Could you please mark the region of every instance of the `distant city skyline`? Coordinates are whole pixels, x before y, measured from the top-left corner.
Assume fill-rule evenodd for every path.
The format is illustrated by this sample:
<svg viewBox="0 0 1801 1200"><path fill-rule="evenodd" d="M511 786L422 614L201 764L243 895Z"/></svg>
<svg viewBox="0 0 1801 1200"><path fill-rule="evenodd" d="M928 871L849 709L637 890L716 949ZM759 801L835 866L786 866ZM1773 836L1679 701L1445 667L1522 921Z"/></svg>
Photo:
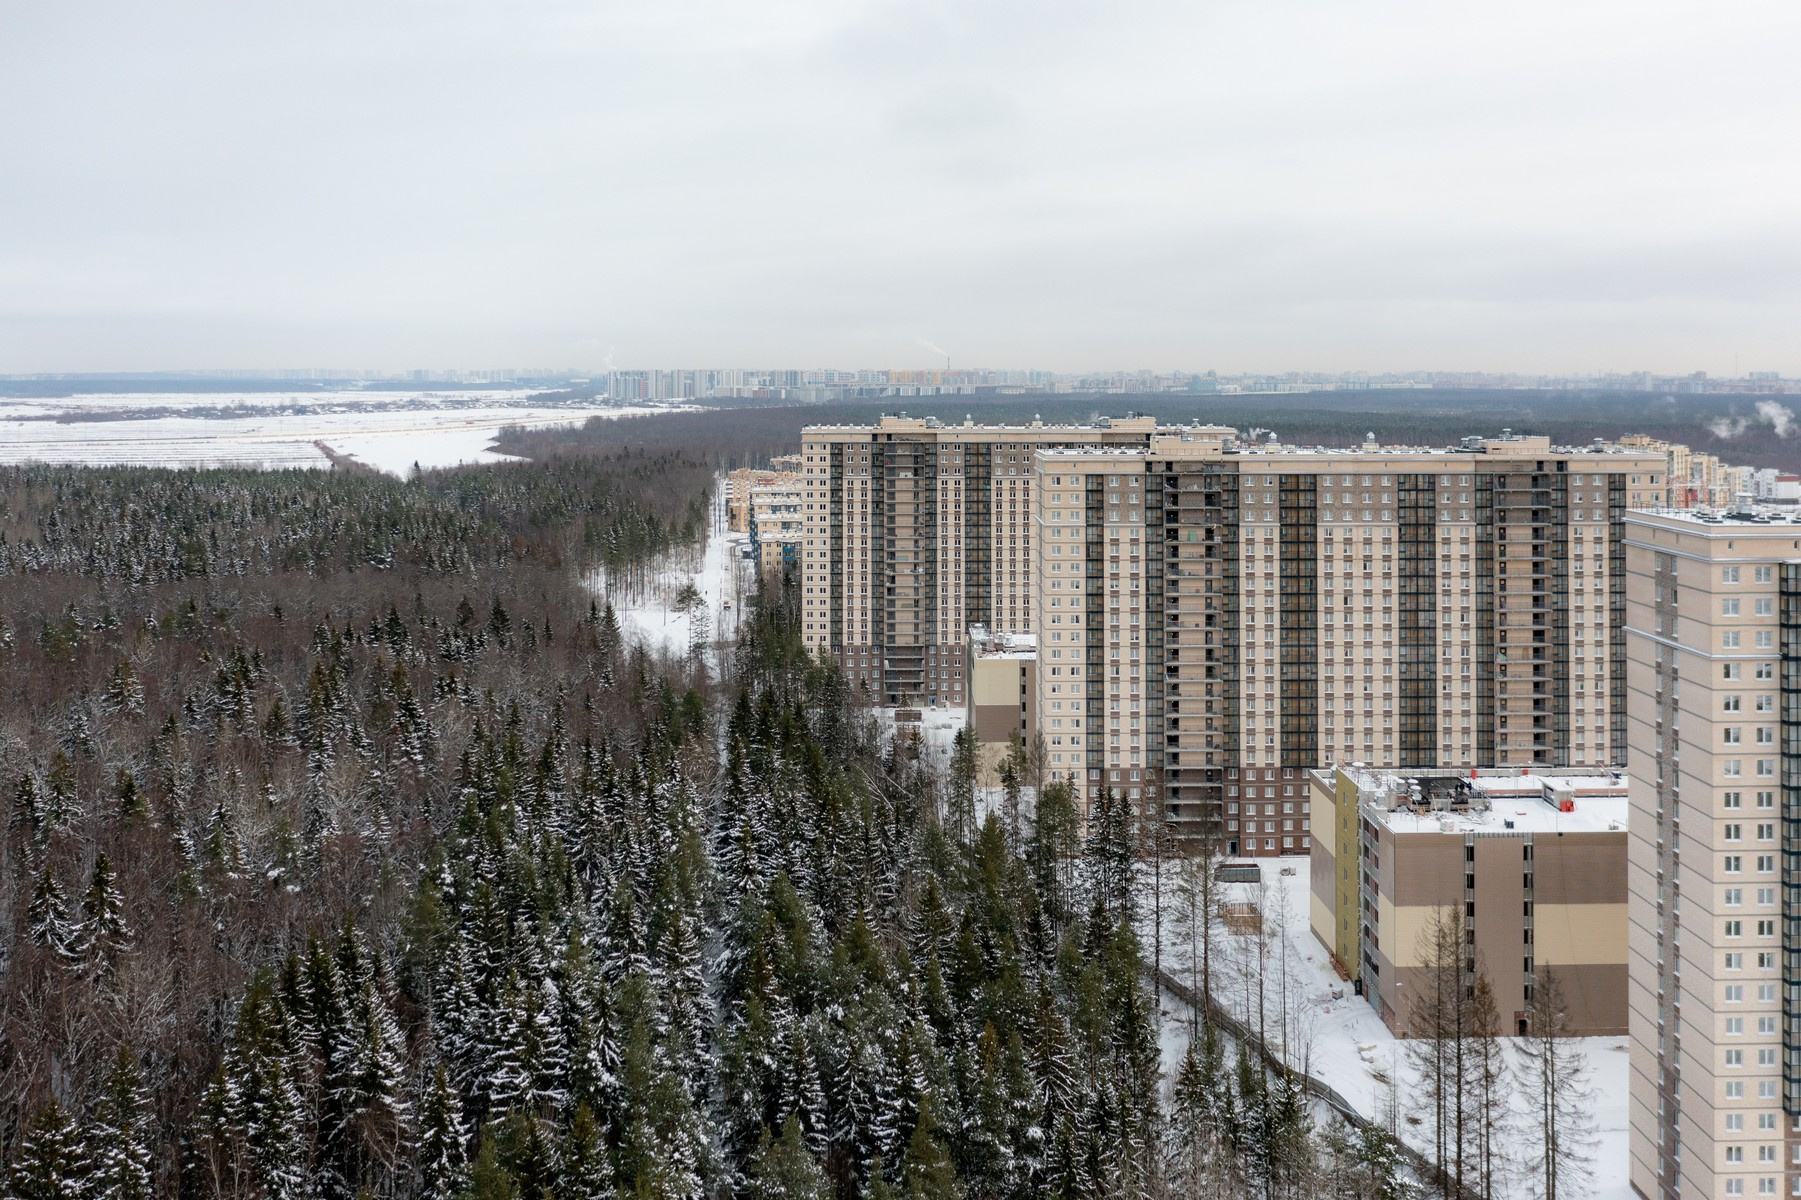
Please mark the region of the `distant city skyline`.
<svg viewBox="0 0 1801 1200"><path fill-rule="evenodd" d="M413 3L50 5L0 2L0 372L143 370L329 361L398 370L421 363L760 363L1025 364L1059 372L1200 365L1235 374L1282 364L1335 370L1462 369L1577 375L1632 366L1665 374L1801 373L1801 161L1786 151L1801 130L1801 93L1790 84L1801 8L1772 0L1719 5L1531 0L1496 10L1410 2L1369 5L1015 4L672 1L656 5Z"/></svg>
<svg viewBox="0 0 1801 1200"><path fill-rule="evenodd" d="M1317 371L1287 370L1226 373L1213 370L1160 371L1146 368L1070 372L1028 368L966 367L729 367L605 368L540 366L488 368L416 368L394 371L326 367L211 369L153 371L0 373L0 382L128 383L132 381L352 384L389 383L480 385L520 384L585 387L623 399L771 398L766 393L801 390L800 400L838 399L901 386L925 395L953 395L975 392L1255 394L1293 392L1432 389L1641 391L1698 394L1787 395L1801 393L1801 378L1761 369L1726 378L1701 371L1666 374L1640 370L1575 375L1474 371Z"/></svg>

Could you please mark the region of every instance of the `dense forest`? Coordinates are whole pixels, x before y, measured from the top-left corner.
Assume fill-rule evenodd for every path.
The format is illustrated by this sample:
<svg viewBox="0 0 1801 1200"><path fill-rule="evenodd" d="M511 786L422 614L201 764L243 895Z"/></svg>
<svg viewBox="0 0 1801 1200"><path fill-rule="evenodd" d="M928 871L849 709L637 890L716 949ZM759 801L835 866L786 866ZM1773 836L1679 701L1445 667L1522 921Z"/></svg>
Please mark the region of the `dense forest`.
<svg viewBox="0 0 1801 1200"><path fill-rule="evenodd" d="M615 454L621 447L710 454L732 466L751 465L794 448L798 429L805 424L868 423L895 411L957 423L969 416L978 422L1085 422L1096 416L1143 412L1171 425L1196 422L1228 425L1245 431L1272 430L1292 444L1351 447L1371 432L1386 443L1451 446L1467 435L1497 436L1502 430L1550 436L1555 443L1579 446L1636 432L1683 443L1733 464L1801 471L1801 414L1791 397L1508 390L1418 390L1255 395L1099 395L1065 394L908 397L801 405L724 408L718 411L665 413L617 420L592 419L579 431L510 430L501 448L533 457L587 450Z"/></svg>
<svg viewBox="0 0 1801 1200"><path fill-rule="evenodd" d="M625 640L610 609L578 585L594 566L644 562L701 535L713 464L661 451L432 473L404 483L361 473L23 469L0 472L0 765L9 814L0 847L0 1147L8 1196L39 1197L950 1197L1403 1194L1388 1144L1319 1129L1299 1083L1205 1033L1168 1073L1135 917L1134 844L1123 805L1105 804L1084 833L1065 798L1048 791L1026 827L979 819L966 780L941 777L906 739L883 738L836 671L800 646L792 587L767 586L733 646L658 661Z"/></svg>

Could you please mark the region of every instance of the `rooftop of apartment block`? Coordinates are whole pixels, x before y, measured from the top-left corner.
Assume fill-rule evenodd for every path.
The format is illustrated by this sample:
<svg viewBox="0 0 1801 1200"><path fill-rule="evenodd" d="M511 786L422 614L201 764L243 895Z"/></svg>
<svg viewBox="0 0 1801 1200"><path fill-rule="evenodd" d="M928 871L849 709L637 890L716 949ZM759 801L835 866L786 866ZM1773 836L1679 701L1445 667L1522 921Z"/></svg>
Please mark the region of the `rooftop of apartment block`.
<svg viewBox="0 0 1801 1200"><path fill-rule="evenodd" d="M992 632L984 625L972 624L968 631L973 652L980 658L1005 658L1036 659L1037 639L1035 634L1010 632Z"/></svg>
<svg viewBox="0 0 1801 1200"><path fill-rule="evenodd" d="M1372 431L1360 444L1334 447L1281 442L1275 433L1250 437L1237 430L1216 426L1159 427L1147 446L1070 446L1041 448L1036 452L1050 460L1094 454L1148 458L1175 458L1218 455L1251 456L1260 455L1375 458L1462 455L1523 458L1545 455L1561 456L1586 455L1631 457L1660 465L1662 456L1599 439L1581 446L1553 445L1548 437L1515 434L1505 429L1500 437L1468 436L1455 446L1434 446L1380 443Z"/></svg>
<svg viewBox="0 0 1801 1200"><path fill-rule="evenodd" d="M1390 771L1355 766L1338 768L1357 783L1364 812L1396 834L1536 833L1619 832L1627 828L1628 801L1626 772L1602 768L1532 771L1497 768L1431 772Z"/></svg>
<svg viewBox="0 0 1801 1200"><path fill-rule="evenodd" d="M1185 427L1159 425L1153 416L1131 412L1122 417L1098 416L1085 423L1046 423L1036 417L1031 423L1016 425L976 423L971 413L960 423L948 423L936 417L912 417L903 412L882 415L878 423L829 424L803 426L803 437L815 433L848 432L912 432L966 429L981 435L1017 433L1022 434L1049 434L1086 433L1104 430L1150 433L1161 430L1172 431ZM1223 426L1197 426L1212 431L1230 433L1236 432Z"/></svg>
<svg viewBox="0 0 1801 1200"><path fill-rule="evenodd" d="M1694 527L1697 532L1716 533L1720 536L1742 535L1756 532L1761 528L1777 528L1790 537L1794 528L1801 525L1801 510L1794 505L1753 504L1747 501L1727 508L1697 507L1679 509L1671 508L1645 508L1634 511L1632 516L1679 522L1685 527Z"/></svg>

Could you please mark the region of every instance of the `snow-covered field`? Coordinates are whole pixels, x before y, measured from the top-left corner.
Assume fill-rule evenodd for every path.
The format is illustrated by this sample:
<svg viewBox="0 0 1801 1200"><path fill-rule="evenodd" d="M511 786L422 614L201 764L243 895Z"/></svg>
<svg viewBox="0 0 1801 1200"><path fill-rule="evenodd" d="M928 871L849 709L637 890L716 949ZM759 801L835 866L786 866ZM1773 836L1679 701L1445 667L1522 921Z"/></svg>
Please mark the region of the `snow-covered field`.
<svg viewBox="0 0 1801 1200"><path fill-rule="evenodd" d="M1216 921L1213 957L1214 995L1239 1017L1257 1025L1256 1004L1260 989L1270 1044L1289 1042L1291 1061L1335 1090L1363 1115L1380 1120L1399 1103L1401 1135L1421 1150L1430 1150L1430 1128L1407 1124L1409 1097L1423 1094L1407 1061L1404 1044L1393 1037L1371 1007L1340 979L1308 925L1308 863L1299 857L1263 861L1264 883L1225 885L1226 902L1260 906L1268 921L1267 953L1249 936L1232 932ZM1576 1039L1587 1059L1596 1139L1592 1186L1583 1193L1594 1200L1625 1200L1632 1195L1628 1182L1627 1040L1624 1036ZM1166 867L1163 968L1181 981L1189 979L1189 933L1171 918L1173 890ZM1166 1068L1172 1071L1185 1051L1189 1010L1172 996L1164 996L1164 1052ZM1531 1158L1536 1152L1520 1121L1510 1140L1517 1158ZM1522 1170L1514 1172L1508 1197L1533 1195Z"/></svg>
<svg viewBox="0 0 1801 1200"><path fill-rule="evenodd" d="M722 475L716 483L705 546L698 553L684 548L655 569L649 586L632 595L619 588L609 589L604 573L597 571L588 583L597 593L610 599L625 637L677 657L687 654L691 635L691 613L676 611L675 600L684 583L692 582L700 594L709 621L710 641L730 640L736 636L737 624L756 585L756 564L742 555L748 544L747 535L727 530L725 507L726 482Z"/></svg>
<svg viewBox="0 0 1801 1200"><path fill-rule="evenodd" d="M405 476L416 463L425 468L506 460L489 449L501 429L513 425L540 427L658 411L655 407L565 405L527 402L531 391L499 390L464 392L296 392L89 394L50 398L0 398L0 464L35 462L81 465L225 466L325 468L331 464L318 442L384 472ZM73 420L44 419L61 415L80 417Z"/></svg>

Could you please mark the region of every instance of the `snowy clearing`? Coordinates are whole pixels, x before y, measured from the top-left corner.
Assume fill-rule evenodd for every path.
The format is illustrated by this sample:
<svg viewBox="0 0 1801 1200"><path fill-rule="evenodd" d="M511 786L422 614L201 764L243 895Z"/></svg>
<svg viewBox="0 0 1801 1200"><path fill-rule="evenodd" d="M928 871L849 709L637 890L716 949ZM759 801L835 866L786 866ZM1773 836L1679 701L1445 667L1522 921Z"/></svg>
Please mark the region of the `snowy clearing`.
<svg viewBox="0 0 1801 1200"><path fill-rule="evenodd" d="M967 721L967 713L964 709L924 707L918 710L922 715L918 726L908 726L917 729L920 737L921 760L941 771L948 771L954 740ZM872 709L883 737L891 737L896 729L896 708L888 706L878 706Z"/></svg>
<svg viewBox="0 0 1801 1200"><path fill-rule="evenodd" d="M673 553L651 571L648 585L632 591L610 586L603 569L590 575L588 587L611 602L625 638L642 643L649 649L680 658L689 652L692 622L690 613L676 610L676 598L683 585L692 582L702 598L702 606L709 624L709 642L717 646L735 638L741 615L756 586L756 564L743 556L749 545L748 535L727 530L725 501L726 485L722 475L715 484L704 548L687 547Z"/></svg>
<svg viewBox="0 0 1801 1200"><path fill-rule="evenodd" d="M425 468L508 461L488 448L506 426L544 427L660 411L656 406L607 406L529 402L531 391L444 392L408 392L97 394L11 400L0 396L0 466L28 463L186 467L241 466L265 469L330 467L330 460L316 442L389 474L406 476L415 464Z"/></svg>
<svg viewBox="0 0 1801 1200"><path fill-rule="evenodd" d="M1304 856L1261 860L1265 883L1223 885L1222 897L1241 912L1263 911L1267 933L1262 947L1242 922L1215 921L1212 958L1213 996L1253 1029L1259 1025L1259 1003L1271 1048L1292 1047L1290 1061L1333 1089L1364 1116L1381 1121L1399 1100L1401 1136L1418 1150L1431 1151L1431 1128L1407 1122L1408 1097L1424 1094L1407 1059L1404 1042L1393 1037L1374 1010L1339 977L1308 924L1309 864ZM1583 1193L1594 1200L1629 1200L1627 1037L1576 1038L1589 1066L1595 1139L1592 1186ZM1190 979L1190 939L1173 916L1173 867L1165 864L1162 969L1184 983ZM1191 1011L1167 992L1163 1001L1163 1051L1166 1070L1173 1071L1185 1052ZM1538 1150L1518 1113L1508 1149L1515 1161L1533 1157ZM1524 1199L1533 1189L1517 1163L1503 1196ZM1152 944L1150 913L1142 921L1147 946Z"/></svg>

